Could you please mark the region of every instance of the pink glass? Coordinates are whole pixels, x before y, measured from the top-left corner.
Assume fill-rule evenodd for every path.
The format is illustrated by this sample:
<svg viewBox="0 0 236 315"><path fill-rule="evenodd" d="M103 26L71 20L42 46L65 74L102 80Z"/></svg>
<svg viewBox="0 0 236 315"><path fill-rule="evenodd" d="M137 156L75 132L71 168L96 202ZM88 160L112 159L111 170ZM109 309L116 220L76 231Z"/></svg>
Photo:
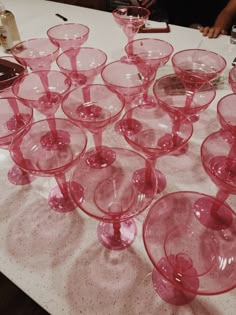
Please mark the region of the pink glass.
<svg viewBox="0 0 236 315"><path fill-rule="evenodd" d="M124 100L122 96L112 92L109 88L101 84L92 84L80 88L76 88L67 94L64 99L62 105L62 109L69 119L82 126L90 132L93 136L95 148L89 149L89 155L87 152L87 162L91 167L102 168L113 163L115 155L110 148L102 145L102 134L105 129L119 118L125 104Z"/></svg>
<svg viewBox="0 0 236 315"><path fill-rule="evenodd" d="M76 86L82 86L86 84L92 84L96 76L100 74L107 60L107 54L101 50L95 48L85 47L80 47L82 48L68 50L59 55L56 61L60 71L70 76L72 83Z"/></svg>
<svg viewBox="0 0 236 315"><path fill-rule="evenodd" d="M140 27L144 26L148 18L149 18L150 12L149 10L143 7L135 6L121 6L112 11L112 14L115 20L119 26L120 26L127 37L129 43L133 39L135 35L138 31Z"/></svg>
<svg viewBox="0 0 236 315"><path fill-rule="evenodd" d="M233 92L236 93L236 69L234 66L229 72L228 76L228 80L230 85Z"/></svg>
<svg viewBox="0 0 236 315"><path fill-rule="evenodd" d="M70 196L65 173L74 166L78 162L85 150L87 142L86 136L82 128L76 125L69 120L57 118L52 120L55 125L54 134L51 138L51 145L49 146L44 141L44 137L47 136L50 130L48 120L41 120L31 124L23 134L23 136L16 136L13 140L10 149L11 156L14 162L20 167L31 174L46 177L54 176L57 183L57 186L50 192L48 200L50 207L54 210L60 212L66 212L73 211L76 207Z"/></svg>
<svg viewBox="0 0 236 315"><path fill-rule="evenodd" d="M126 112L121 121L121 126L123 129L123 135L128 144L137 151L143 152L155 169L157 159L164 155L171 154L176 151L180 151L182 147L184 147L191 137L193 132L193 125L187 120L180 120L177 125L168 113L161 108L155 105L147 107L140 105ZM160 170L156 169L156 174L158 185L158 193L162 192L165 188L166 184L166 179L164 175Z"/></svg>
<svg viewBox="0 0 236 315"><path fill-rule="evenodd" d="M35 39L30 39L19 43L12 48L11 52L17 61L24 65L29 67L32 71L43 70L49 70L51 67L51 65L55 60L59 53L60 48L58 44L53 44L49 38L33 38Z"/></svg>
<svg viewBox="0 0 236 315"><path fill-rule="evenodd" d="M62 50L63 51L67 50L71 48L77 48L79 47L87 41L89 35L90 29L85 25L77 23L66 23L62 24L56 25L47 30L47 35L52 42L54 44L58 44Z"/></svg>
<svg viewBox="0 0 236 315"><path fill-rule="evenodd" d="M9 150L9 147L13 139L17 134L21 135L24 129L32 122L33 116L33 110L25 106L21 101L17 99L12 97L2 98L0 100L0 146L1 148ZM10 182L16 185L23 185L28 184L34 180L34 177L25 172L20 168L15 165L9 170L8 174L8 178Z"/></svg>
<svg viewBox="0 0 236 315"><path fill-rule="evenodd" d="M142 59L150 68L151 66L156 73L159 67L165 65L169 61L170 57L174 50L173 46L169 43L165 41L159 39L153 38L143 38L135 40L128 43L125 47L126 54L130 57L134 57ZM151 103L155 102L155 98L148 94L148 89L142 96L142 97L137 99L136 102L137 104L144 105L146 104L148 106L151 101ZM153 81L150 81L149 88L153 82L155 78L154 76Z"/></svg>
<svg viewBox="0 0 236 315"><path fill-rule="evenodd" d="M26 66L20 64L14 57L10 56L3 56L1 57L0 58L0 72L1 70L0 77L0 98L13 97L15 97L14 96L11 89L12 84L23 75L27 73L27 67L24 67Z"/></svg>
<svg viewBox="0 0 236 315"><path fill-rule="evenodd" d="M228 130L222 129L209 135L205 138L201 146L201 158L203 167L210 178L218 188L216 199L222 204L226 201L230 194L236 194L236 170L235 172L236 162L235 139ZM208 202L205 203L201 202L199 206L201 210L197 210L196 216L202 224L212 229L220 230L231 225L232 221L232 214L228 211L223 211L214 205Z"/></svg>
<svg viewBox="0 0 236 315"><path fill-rule="evenodd" d="M174 117L177 119L181 119L181 117L185 116L189 118L193 123L199 119L199 115L202 111L206 110L214 99L216 95L216 91L214 87L211 83L207 82L202 85L194 94L192 99L188 106L186 106L186 102L188 97L188 92L185 87L182 81L179 77L174 74L169 74L158 79L154 84L153 88L153 92L159 105L160 106Z"/></svg>
<svg viewBox="0 0 236 315"><path fill-rule="evenodd" d="M236 135L236 112L235 108L236 100L236 94L232 93L225 96L220 99L217 104L217 116L220 123L223 129L228 130L235 139Z"/></svg>
<svg viewBox="0 0 236 315"><path fill-rule="evenodd" d="M182 305L190 303L197 295L214 295L228 292L236 287L236 281L234 276L236 264L236 249L235 236L236 220L235 215L229 206L221 203L216 199L212 197L201 193L188 191L178 191L164 196L155 202L151 207L144 222L143 229L143 239L146 251L154 267L152 274L152 279L155 290L164 301L176 305ZM209 229L200 223L196 217L196 210L199 200L207 199L212 204L216 204L221 210L230 212L233 218L231 225L220 230Z"/></svg>
<svg viewBox="0 0 236 315"><path fill-rule="evenodd" d="M125 100L125 111L129 110L132 106L133 100L139 95L146 91L149 85L149 82L153 80L155 76L155 72L147 66L145 62L140 59L126 57L111 63L107 64L104 68L101 74L102 78L104 82L111 90L120 94L124 96ZM115 130L119 133L122 133L124 126L121 129L120 125L120 121L118 121L115 126Z"/></svg>
<svg viewBox="0 0 236 315"><path fill-rule="evenodd" d="M79 208L80 208L88 215L100 221L97 230L98 240L107 248L113 250L122 250L128 247L134 242L137 232L137 228L133 218L146 209L150 204L155 194L156 188L156 181L151 164L146 161L144 157L133 151L122 148L115 148L111 148L115 155L115 159L111 165L101 168L91 167L87 162L86 154L78 163L71 177L70 184L70 191L73 199Z"/></svg>

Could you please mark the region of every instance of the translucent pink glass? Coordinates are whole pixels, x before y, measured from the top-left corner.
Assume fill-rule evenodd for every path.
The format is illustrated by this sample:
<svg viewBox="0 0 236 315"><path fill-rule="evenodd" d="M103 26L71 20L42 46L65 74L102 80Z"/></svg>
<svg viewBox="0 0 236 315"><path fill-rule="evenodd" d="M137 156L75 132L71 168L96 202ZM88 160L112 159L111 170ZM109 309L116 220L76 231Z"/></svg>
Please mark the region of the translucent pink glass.
<svg viewBox="0 0 236 315"><path fill-rule="evenodd" d="M194 299L196 295L214 295L224 293L233 289L236 287L236 281L234 276L236 264L236 249L235 238L236 218L234 213L228 205L220 202L213 197L201 193L188 191L178 191L166 195L155 202L151 207L144 222L143 229L143 240L148 255L154 267L152 275L152 279L155 290L166 302L176 305L183 305L189 303ZM199 210L199 203L204 200L216 205L223 211L229 212L232 217L231 225L219 230L210 229L203 225L196 217L196 211ZM218 210L212 209L213 213Z"/></svg>
<svg viewBox="0 0 236 315"><path fill-rule="evenodd" d="M57 44L59 45L62 50L63 51L67 50L71 48L77 48L79 47L87 41L89 35L90 29L85 25L77 23L66 23L62 24L56 25L47 30L47 35L52 42L52 43Z"/></svg>
<svg viewBox="0 0 236 315"><path fill-rule="evenodd" d="M27 67L26 67L18 62L14 57L10 56L4 56L0 57L0 72L1 70L0 77L0 98L13 97L15 97L14 96L11 89L12 84L23 75L27 73Z"/></svg>
<svg viewBox="0 0 236 315"><path fill-rule="evenodd" d="M201 158L203 167L210 178L218 188L218 191L216 197L222 204L226 201L230 194L236 194L236 149L234 136L227 130L222 129L209 135L205 138L201 146ZM208 202L205 204L201 203L201 211L198 211L197 217L202 224L216 230L220 230L230 225L232 221L232 214L226 211L220 211L219 207L216 207Z"/></svg>
<svg viewBox="0 0 236 315"><path fill-rule="evenodd" d="M22 134L22 131L32 122L33 116L33 110L27 107L19 100L15 98L10 97L8 98L1 98L0 101L0 147L8 150L11 143L14 137L18 134ZM8 178L10 182L16 185L23 185L28 184L33 181L34 177L25 172L20 168L15 165L9 170L8 174Z"/></svg>
<svg viewBox="0 0 236 315"><path fill-rule="evenodd" d="M92 166L97 168L101 167L102 168L113 163L115 156L111 149L102 145L102 134L105 129L116 121L120 116L125 104L123 97L117 93L113 93L107 86L100 84L93 84L78 88L77 88L68 93L65 97L62 104L62 109L69 119L82 126L90 132L93 136L95 148L91 148L87 157L87 161Z"/></svg>
<svg viewBox="0 0 236 315"><path fill-rule="evenodd" d="M199 114L203 111L206 110L214 99L216 94L216 91L214 87L211 83L207 82L200 87L194 94L191 102L187 103L188 93L182 81L179 77L174 74L169 74L158 79L154 84L153 88L153 92L156 98L159 105L160 106L174 117L178 117L185 116L189 118L192 122L196 122L199 118Z"/></svg>
<svg viewBox="0 0 236 315"><path fill-rule="evenodd" d="M101 74L104 83L108 86L111 91L117 92L124 96L125 100L125 110L129 110L132 105L132 101L139 95L146 91L149 85L149 82L155 78L155 72L147 66L145 62L140 59L132 58L127 57L108 64L105 66ZM121 131L120 122L118 122L115 127L115 130L119 133L123 132L124 125Z"/></svg>
<svg viewBox="0 0 236 315"><path fill-rule="evenodd" d="M29 126L23 134L15 137L12 142L10 149L11 156L14 162L20 167L31 174L47 177L54 176L57 183L57 186L50 192L48 200L51 208L56 211L61 212L66 212L74 210L76 206L73 202L70 196L65 173L74 166L78 162L85 150L87 142L87 139L83 129L69 120L57 118L58 119L52 119L55 127L51 135L50 147L48 146L48 142L44 140L45 136L47 139L50 131L48 120L42 120L35 122Z"/></svg>
<svg viewBox="0 0 236 315"><path fill-rule="evenodd" d="M16 60L17 60L22 64L29 67L32 71L41 70L49 70L51 67L51 65L55 60L59 53L60 48L58 44L53 44L49 38L36 38L32 39L26 40L14 46L11 51Z"/></svg>
<svg viewBox="0 0 236 315"><path fill-rule="evenodd" d="M144 62L156 72L160 66L162 66L168 62L172 53L174 49L172 45L165 41L159 39L151 38L142 38L129 42L125 47L125 51L129 57L134 57L142 59ZM155 102L155 98L153 96L149 95L147 90L142 96L142 97L137 99L136 102L137 104L144 105L146 104L147 106L151 103ZM149 82L150 87L156 77L152 79L154 80Z"/></svg>
<svg viewBox="0 0 236 315"><path fill-rule="evenodd" d="M203 84L215 78L225 69L226 65L226 60L220 55L214 52L208 50L200 49L186 49L188 50L183 50L176 53L172 56L172 62L176 75L180 77L187 90L192 91L198 90Z"/></svg>
<svg viewBox="0 0 236 315"><path fill-rule="evenodd" d="M183 146L184 147L191 137L193 132L193 127L190 121L182 119L176 123L166 111L159 107L154 105L148 107L140 105L126 112L121 121L121 127L123 131L123 135L128 144L134 149L143 153L153 165L155 167L157 159L168 154L172 154L176 151L179 152ZM166 179L163 173L156 168L156 174L158 185L158 192L164 191L166 184ZM176 160L175 163L179 163Z"/></svg>
<svg viewBox="0 0 236 315"><path fill-rule="evenodd" d="M229 72L228 76L228 80L230 85L233 92L236 93L236 69L234 66Z"/></svg>
<svg viewBox="0 0 236 315"><path fill-rule="evenodd" d="M114 18L118 25L120 25L128 40L128 42L132 40L137 32L138 32L139 28L145 25L147 19L149 18L150 12L149 10L143 7L135 6L121 6L117 8L112 12Z"/></svg>
<svg viewBox="0 0 236 315"><path fill-rule="evenodd" d="M100 74L107 60L107 54L101 50L95 48L85 47L80 47L82 48L68 50L59 55L56 62L60 70L64 73L70 76L72 81L75 86L81 86L87 84L92 84L96 76Z"/></svg>
<svg viewBox="0 0 236 315"><path fill-rule="evenodd" d="M53 117L61 104L63 96L70 90L72 84L70 78L65 74L55 70L46 71L42 70L43 71L34 71L23 76L12 86L13 94L18 98L26 105L35 109L45 116L49 118Z"/></svg>
<svg viewBox="0 0 236 315"><path fill-rule="evenodd" d="M236 94L232 93L225 96L220 99L217 104L217 116L220 123L223 129L228 130L233 137L236 137L236 113L235 109L236 99Z"/></svg>
<svg viewBox="0 0 236 315"><path fill-rule="evenodd" d="M144 157L133 151L122 148L115 148L111 148L115 155L115 159L111 165L101 168L92 167L87 161L86 155L80 160L72 174L70 185L70 191L74 201L85 213L91 217L101 221L97 228L97 235L99 240L106 248L114 250L122 250L128 247L134 242L137 232L137 228L133 218L146 209L150 204L155 194L156 188L156 181L152 167Z"/></svg>

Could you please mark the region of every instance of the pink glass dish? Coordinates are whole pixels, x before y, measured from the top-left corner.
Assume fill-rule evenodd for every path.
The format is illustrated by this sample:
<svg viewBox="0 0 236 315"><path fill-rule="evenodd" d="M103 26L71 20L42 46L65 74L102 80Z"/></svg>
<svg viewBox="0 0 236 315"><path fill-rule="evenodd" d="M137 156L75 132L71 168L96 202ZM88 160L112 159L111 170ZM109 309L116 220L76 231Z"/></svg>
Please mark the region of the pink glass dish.
<svg viewBox="0 0 236 315"><path fill-rule="evenodd" d="M235 109L236 99L236 94L232 93L225 96L220 99L217 104L217 116L222 128L229 131L233 137L236 137L236 113Z"/></svg>
<svg viewBox="0 0 236 315"><path fill-rule="evenodd" d="M144 222L143 229L143 239L146 251L154 267L152 275L152 279L154 287L157 292L166 302L177 305L181 305L189 303L194 299L196 295L214 295L228 292L236 287L235 272L236 262L235 258L236 252L235 234L236 220L235 215L231 209L227 204L223 204L213 197L201 193L190 191L178 191L164 196L155 202L151 207ZM196 216L196 209L202 199L210 200L211 204L217 204L219 208L225 209L230 212L233 218L231 225L221 230L217 230L209 229L203 225L199 221Z"/></svg>
<svg viewBox="0 0 236 315"><path fill-rule="evenodd" d="M152 167L144 158L136 152L122 148L116 148L112 147L111 149L115 156L113 163L102 168L91 167L87 161L86 152L84 157L80 160L72 174L70 182L70 191L73 198L78 207L91 217L100 221L97 230L97 235L99 240L106 248L114 250L122 250L128 247L134 242L137 232L137 228L133 218L146 209L150 204L155 194L156 188L156 181Z"/></svg>
<svg viewBox="0 0 236 315"><path fill-rule="evenodd" d="M101 50L95 48L87 47L82 47L78 49L72 49L65 51L61 54L60 54L56 60L56 62L61 72L65 73L70 77L72 81L75 86L81 86L87 84L92 84L96 76L100 74L107 61L107 57L106 53Z"/></svg>
<svg viewBox="0 0 236 315"><path fill-rule="evenodd" d="M66 23L62 24L56 25L47 30L47 35L52 42L52 43L57 44L59 45L62 50L63 51L67 50L71 48L77 48L79 47L87 41L89 35L90 29L85 25L77 23Z"/></svg>
<svg viewBox="0 0 236 315"><path fill-rule="evenodd" d="M12 48L11 52L17 61L25 66L28 66L32 71L41 70L49 70L51 67L51 65L55 60L59 53L60 48L58 44L53 44L49 38L33 38L35 39L30 39L19 43Z"/></svg>
<svg viewBox="0 0 236 315"><path fill-rule="evenodd" d="M65 173L77 163L83 154L85 150L87 142L87 138L85 133L81 127L68 120L60 118L37 121L28 126L22 135L14 137L10 147L10 151L12 159L17 165L29 173L35 175L45 177L54 177L58 185L52 189L49 195L48 201L51 208L56 211L63 212L73 211L76 207L76 206L71 199ZM48 141L48 135L50 134L50 141ZM53 131L51 128L52 124L54 127Z"/></svg>

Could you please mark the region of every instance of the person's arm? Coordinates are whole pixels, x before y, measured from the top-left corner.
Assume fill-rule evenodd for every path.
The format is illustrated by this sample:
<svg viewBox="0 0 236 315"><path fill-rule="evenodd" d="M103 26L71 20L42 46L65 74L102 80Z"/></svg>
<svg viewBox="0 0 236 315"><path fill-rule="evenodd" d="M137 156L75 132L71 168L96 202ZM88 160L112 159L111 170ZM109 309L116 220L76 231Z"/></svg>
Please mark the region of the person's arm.
<svg viewBox="0 0 236 315"><path fill-rule="evenodd" d="M200 27L200 31L202 32L203 36L207 36L210 38L215 38L219 36L221 34L227 34L227 31L231 25L233 20L236 16L236 0L229 0L228 4L225 7L219 14L216 18L214 25L211 27L208 26L204 27Z"/></svg>

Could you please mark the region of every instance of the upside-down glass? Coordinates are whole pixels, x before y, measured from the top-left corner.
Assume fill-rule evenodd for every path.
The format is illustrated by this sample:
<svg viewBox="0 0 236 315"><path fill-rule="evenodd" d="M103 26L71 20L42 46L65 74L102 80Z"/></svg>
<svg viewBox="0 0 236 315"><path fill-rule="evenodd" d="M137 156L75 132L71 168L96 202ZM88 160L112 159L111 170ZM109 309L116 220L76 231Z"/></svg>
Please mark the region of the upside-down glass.
<svg viewBox="0 0 236 315"><path fill-rule="evenodd" d="M192 191L179 191L166 195L155 202L151 207L147 215L143 225L143 239L146 251L154 267L152 274L152 279L155 290L166 302L176 305L181 305L189 303L198 295L209 296L228 292L236 287L235 273L236 267L236 241L235 243L236 216L230 207L226 204L219 202L216 198L200 193ZM211 229L200 223L196 216L196 211L199 210L199 200L205 200L205 199L219 208L221 212L229 212L232 217L231 225L218 230ZM211 211L217 212L216 208Z"/></svg>
<svg viewBox="0 0 236 315"><path fill-rule="evenodd" d="M115 20L119 26L120 26L127 37L129 43L133 39L135 35L138 31L140 27L144 26L150 14L150 11L146 8L138 6L121 6L112 11L112 14Z"/></svg>
<svg viewBox="0 0 236 315"><path fill-rule="evenodd" d="M50 207L54 210L60 212L66 212L73 211L76 207L70 196L68 185L66 178L66 172L78 162L86 149L87 139L86 135L82 128L68 120L60 118L54 119L55 128L54 133L51 137L50 147L44 140L44 136L48 137L49 132L50 130L48 120L43 120L37 121L28 126L23 134L15 137L12 142L10 148L11 157L16 164L31 174L44 177L54 177L58 185L52 189L49 195L48 200Z"/></svg>
<svg viewBox="0 0 236 315"><path fill-rule="evenodd" d="M0 98L0 146L1 148L9 150L9 147L14 137L18 134L22 134L23 130L32 122L33 116L33 111L31 108L27 107L18 99L11 97L5 98ZM34 180L34 176L32 176L16 165L15 165L8 171L8 178L11 183L17 185L24 185L28 184Z"/></svg>
<svg viewBox="0 0 236 315"><path fill-rule="evenodd" d="M90 47L83 47L76 49L70 49L65 51L57 57L56 62L61 72L67 74L71 79L74 86L82 86L86 84L92 84L96 76L100 74L107 60L107 56L106 53L99 49L94 48Z"/></svg>
<svg viewBox="0 0 236 315"><path fill-rule="evenodd" d="M11 51L12 55L14 56L16 60L25 66L28 66L32 71L43 70L49 70L51 67L51 65L55 60L59 53L60 48L58 44L53 44L49 38L35 38L33 39L29 39L19 43L12 48Z"/></svg>
<svg viewBox="0 0 236 315"><path fill-rule="evenodd" d="M59 24L52 27L47 30L47 35L54 45L55 43L59 45L62 51L69 50L67 49L74 48L78 48L87 41L89 35L90 29L85 25L77 23L65 23L63 24Z"/></svg>
<svg viewBox="0 0 236 315"><path fill-rule="evenodd" d="M121 127L123 131L123 135L128 144L137 151L143 152L155 169L157 158L178 151L183 147L184 147L191 137L193 132L193 126L186 118L181 120L176 124L169 114L160 107L154 104L148 107L140 105L133 108L126 112L121 121ZM158 193L164 191L166 184L166 179L164 174L159 169L155 170L158 184Z"/></svg>
<svg viewBox="0 0 236 315"><path fill-rule="evenodd" d="M70 191L73 199L79 208L80 208L88 215L100 221L97 230L98 240L107 248L113 250L122 250L128 247L134 242L137 232L137 228L133 218L143 211L149 206L155 195L156 189L156 181L153 169L150 163L142 156L136 152L122 148L116 148L112 147L111 149L115 156L113 163L105 167L101 168L91 167L87 162L86 154L78 163L72 174L70 182Z"/></svg>
<svg viewBox="0 0 236 315"><path fill-rule="evenodd" d="M110 148L102 145L102 133L109 125L114 123L119 117L125 105L124 98L120 95L111 91L107 86L100 84L92 84L80 88L76 88L67 94L64 98L62 105L62 109L69 119L82 126L90 132L93 136L95 148L89 148L89 155L87 151L87 161L91 167L101 168L109 165L113 163L115 156Z"/></svg>

